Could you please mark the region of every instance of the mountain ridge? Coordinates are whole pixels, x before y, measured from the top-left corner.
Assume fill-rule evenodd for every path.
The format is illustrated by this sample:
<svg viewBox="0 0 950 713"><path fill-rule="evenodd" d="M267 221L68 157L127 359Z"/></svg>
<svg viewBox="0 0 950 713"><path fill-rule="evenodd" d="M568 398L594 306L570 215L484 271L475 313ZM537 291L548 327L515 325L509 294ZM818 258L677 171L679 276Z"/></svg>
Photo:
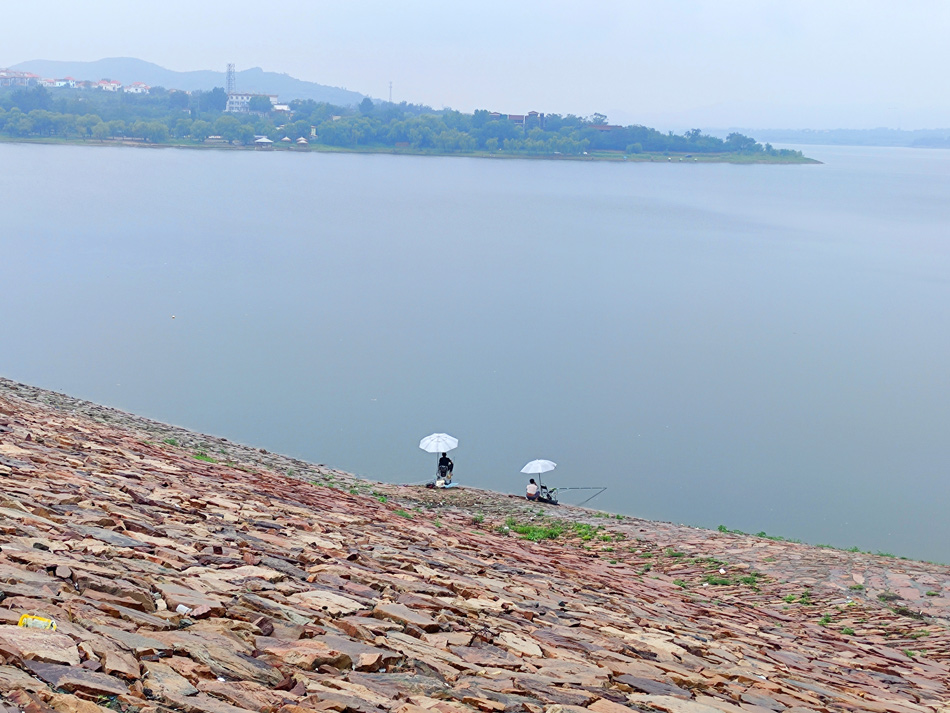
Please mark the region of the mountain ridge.
<svg viewBox="0 0 950 713"><path fill-rule="evenodd" d="M32 72L44 77L59 78L70 76L82 80L115 79L125 84L138 81L154 86L190 91L207 90L226 85L226 73L212 70L194 70L183 72L167 69L157 64L136 58L126 57L114 57L91 61L30 60L13 65L10 69ZM363 94L345 89L297 79L285 73L270 72L258 67L237 71L235 76L237 88L242 91L266 94L277 94L281 100L308 99L344 106L357 104L364 98Z"/></svg>

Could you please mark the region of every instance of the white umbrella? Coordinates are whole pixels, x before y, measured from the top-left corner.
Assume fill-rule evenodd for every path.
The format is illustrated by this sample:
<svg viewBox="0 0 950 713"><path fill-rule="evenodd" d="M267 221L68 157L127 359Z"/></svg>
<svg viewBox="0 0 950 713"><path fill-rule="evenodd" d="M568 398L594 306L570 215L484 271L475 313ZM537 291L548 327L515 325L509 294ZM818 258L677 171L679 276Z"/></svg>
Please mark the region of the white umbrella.
<svg viewBox="0 0 950 713"><path fill-rule="evenodd" d="M420 442L419 447L427 452L440 454L458 447L458 440L450 435L443 433L435 433L423 438Z"/></svg>
<svg viewBox="0 0 950 713"><path fill-rule="evenodd" d="M420 442L419 447L429 453L437 453L446 452L455 448L458 446L458 440L450 435L443 433L435 433L423 438Z"/></svg>
<svg viewBox="0 0 950 713"><path fill-rule="evenodd" d="M539 486L540 484L540 474L554 470L557 464L549 460L542 459L538 459L527 463L521 471L522 473L539 475Z"/></svg>
<svg viewBox="0 0 950 713"><path fill-rule="evenodd" d="M554 470L557 464L549 460L539 459L529 462L521 471L522 473L531 474L539 474Z"/></svg>

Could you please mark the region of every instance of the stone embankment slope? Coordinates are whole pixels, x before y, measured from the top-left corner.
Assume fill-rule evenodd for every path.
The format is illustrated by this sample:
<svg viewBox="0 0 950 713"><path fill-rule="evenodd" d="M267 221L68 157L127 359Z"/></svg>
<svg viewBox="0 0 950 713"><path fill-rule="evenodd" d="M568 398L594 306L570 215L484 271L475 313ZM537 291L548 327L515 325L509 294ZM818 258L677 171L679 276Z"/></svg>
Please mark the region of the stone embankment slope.
<svg viewBox="0 0 950 713"><path fill-rule="evenodd" d="M32 713L125 711L201 713L348 711L355 713L509 713L621 713L632 710L703 713L786 711L950 711L950 567L624 518L577 508L545 508L499 494L468 490L446 492L371 483L327 468L289 460L0 379L0 710ZM55 619L56 632L16 627L22 613ZM529 541L520 532L554 539Z"/></svg>

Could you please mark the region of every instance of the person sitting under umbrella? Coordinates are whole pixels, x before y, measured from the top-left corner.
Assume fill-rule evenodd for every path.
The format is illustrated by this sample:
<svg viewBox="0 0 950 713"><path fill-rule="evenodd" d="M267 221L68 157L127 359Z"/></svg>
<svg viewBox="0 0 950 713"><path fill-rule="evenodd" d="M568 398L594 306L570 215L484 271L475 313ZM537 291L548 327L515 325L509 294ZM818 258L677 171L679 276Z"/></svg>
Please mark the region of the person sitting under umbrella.
<svg viewBox="0 0 950 713"><path fill-rule="evenodd" d="M438 474L439 478L444 480L446 483L450 483L452 479L453 469L454 465L451 459L447 457L446 451L442 453L438 463Z"/></svg>
<svg viewBox="0 0 950 713"><path fill-rule="evenodd" d="M536 483L534 479L532 478L527 486L526 493L526 499L532 501L537 501L539 498L539 487Z"/></svg>

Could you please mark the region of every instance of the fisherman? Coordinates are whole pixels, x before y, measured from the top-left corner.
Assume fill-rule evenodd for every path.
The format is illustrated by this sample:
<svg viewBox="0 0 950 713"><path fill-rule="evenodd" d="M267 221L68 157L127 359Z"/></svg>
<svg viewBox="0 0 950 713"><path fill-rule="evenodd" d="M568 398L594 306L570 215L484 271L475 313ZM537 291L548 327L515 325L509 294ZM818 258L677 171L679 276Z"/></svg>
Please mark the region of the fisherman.
<svg viewBox="0 0 950 713"><path fill-rule="evenodd" d="M526 499L530 501L537 501L539 498L539 487L533 478L531 478L527 486L526 493Z"/></svg>
<svg viewBox="0 0 950 713"><path fill-rule="evenodd" d="M451 483L454 465L451 459L447 457L446 453L442 451L438 464L438 478L444 481L445 485Z"/></svg>

